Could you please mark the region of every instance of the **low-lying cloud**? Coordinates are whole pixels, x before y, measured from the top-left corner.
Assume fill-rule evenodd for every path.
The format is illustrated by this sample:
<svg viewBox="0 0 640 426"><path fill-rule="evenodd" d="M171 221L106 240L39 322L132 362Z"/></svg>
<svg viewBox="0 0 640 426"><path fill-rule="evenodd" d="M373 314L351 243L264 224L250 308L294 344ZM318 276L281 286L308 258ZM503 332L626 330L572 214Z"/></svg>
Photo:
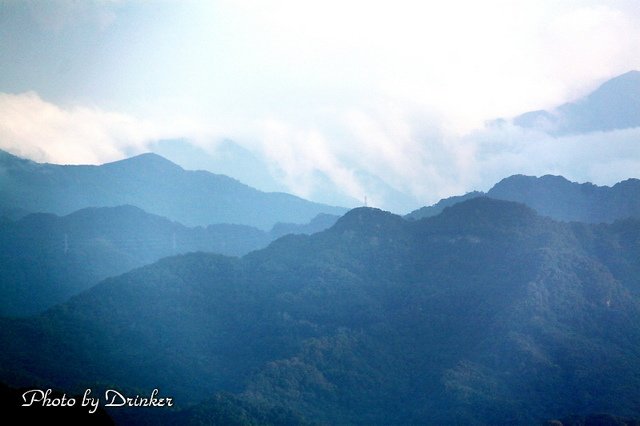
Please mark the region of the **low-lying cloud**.
<svg viewBox="0 0 640 426"><path fill-rule="evenodd" d="M402 212L435 202L442 198L475 190L487 190L501 179L514 174L541 175L549 174L562 175L573 181L610 185L631 177L640 177L640 128L557 137L536 130L524 129L508 124L487 127L462 136L439 128L433 116L394 108L374 111L365 109L346 111L331 122L327 133L307 129L289 130L284 137L274 134L260 139L272 168L276 169L289 188L300 195L314 196L314 187L327 184L317 178L317 172L326 175L333 184L332 190L359 200L367 196L370 204L398 212Z"/></svg>
<svg viewBox="0 0 640 426"><path fill-rule="evenodd" d="M640 128L634 128L604 132L598 132L560 137L554 137L539 131L522 129L516 126L507 125L496 128L487 129L468 135L461 141L474 147L474 160L472 178L467 185L485 189L499 179L516 173L534 175L554 174L562 175L571 180L582 182L587 181L602 185L610 185L630 177L639 177L640 165Z"/></svg>
<svg viewBox="0 0 640 426"><path fill-rule="evenodd" d="M0 94L0 148L37 161L72 164L97 164L120 159L149 150L158 140L180 138L203 149L215 157L217 144L226 137L243 147L264 164L274 178L292 193L320 201L341 199L353 206L361 204L366 196L369 204L402 213L445 197L473 190L487 190L499 180L513 174L545 175L558 174L575 181L588 181L609 185L630 177L637 177L640 169L640 128L562 137L554 137L540 131L523 129L509 124L495 125L461 136L440 127L437 115L418 108L382 100L367 107L355 107L321 113L316 111L321 120L297 125L286 117L240 121L222 127L219 123L200 123L176 120L150 121L124 114L80 106L62 107L41 99L35 92L19 94Z"/></svg>
<svg viewBox="0 0 640 426"><path fill-rule="evenodd" d="M119 159L147 151L150 144L159 139L175 137L188 137L195 141L200 140L202 136L193 123L177 120L170 122L157 122L141 119L125 114L77 105L64 107L45 101L35 91L18 94L0 93L0 148L34 160L68 164L98 164Z"/></svg>

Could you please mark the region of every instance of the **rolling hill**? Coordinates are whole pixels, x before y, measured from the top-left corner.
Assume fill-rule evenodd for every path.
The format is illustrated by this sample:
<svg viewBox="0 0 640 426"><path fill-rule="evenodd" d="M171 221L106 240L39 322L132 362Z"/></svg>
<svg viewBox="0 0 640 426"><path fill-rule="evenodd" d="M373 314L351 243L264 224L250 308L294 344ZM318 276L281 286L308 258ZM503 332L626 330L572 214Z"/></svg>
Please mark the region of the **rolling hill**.
<svg viewBox="0 0 640 426"><path fill-rule="evenodd" d="M273 240L288 233L312 233L328 228L338 219L334 216L320 215L311 222L303 225L279 223L269 232L243 225L220 224L190 228L162 217L150 214L134 206L87 208L62 217L51 214L32 214L14 222L0 223L0 315L26 315L41 312L94 285L101 280L156 261L163 257L195 251L203 251L238 256L265 247Z"/></svg>
<svg viewBox="0 0 640 426"><path fill-rule="evenodd" d="M51 385L73 391L108 385L140 392L156 388L177 399L186 418L165 417L166 423L184 423L221 414L280 413L292 423L445 424L534 424L544 420L599 412L628 417L640 416L640 277L640 221L633 219L607 224L561 223L538 215L525 205L479 197L446 208L439 216L413 221L371 208L353 209L328 230L309 236L286 236L239 259L201 253L171 257L105 281L41 315L27 319L0 319L0 379L12 385ZM125 412L112 411L113 418L129 418Z"/></svg>

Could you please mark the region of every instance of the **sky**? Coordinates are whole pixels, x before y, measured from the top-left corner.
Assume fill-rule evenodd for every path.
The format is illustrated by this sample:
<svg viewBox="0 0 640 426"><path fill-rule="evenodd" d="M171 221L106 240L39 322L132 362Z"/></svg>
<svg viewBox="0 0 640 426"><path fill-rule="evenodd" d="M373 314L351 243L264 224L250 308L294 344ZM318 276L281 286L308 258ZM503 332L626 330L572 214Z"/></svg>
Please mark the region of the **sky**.
<svg viewBox="0 0 640 426"><path fill-rule="evenodd" d="M36 161L66 164L101 164L152 150L186 167L226 174L265 191L286 191L313 200L352 207L364 203L400 213L472 190L486 190L509 174L561 174L570 179L608 185L639 174L640 166L639 131L630 129L594 134L557 137L511 126L495 127L487 123L533 110L548 109L582 97L612 77L640 67L640 9L635 1L545 0L458 0L436 1L285 0L185 1L70 0L28 1L0 0L0 148Z"/></svg>

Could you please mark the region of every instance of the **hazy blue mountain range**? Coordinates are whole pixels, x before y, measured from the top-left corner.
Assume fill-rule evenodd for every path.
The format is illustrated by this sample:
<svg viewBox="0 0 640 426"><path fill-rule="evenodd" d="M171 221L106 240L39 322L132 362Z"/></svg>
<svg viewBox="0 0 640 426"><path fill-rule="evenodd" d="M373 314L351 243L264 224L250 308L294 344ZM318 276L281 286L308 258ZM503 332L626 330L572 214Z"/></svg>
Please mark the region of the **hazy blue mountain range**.
<svg viewBox="0 0 640 426"><path fill-rule="evenodd" d="M226 140L219 143L211 151L196 147L187 140L162 140L152 145L152 151L165 157L187 169L195 169L211 170L237 178L241 181L257 188L266 189L270 191L286 191L286 187L272 176L272 167L265 158L255 155L245 148L230 140ZM314 183L310 197L326 204L342 206L357 206L363 204L363 198L356 199L345 194L342 188L324 172L316 170L313 177ZM415 200L410 196L392 187L386 182L375 175L362 170L355 170L354 174L358 181L368 188L374 188L377 196L402 211L408 211L415 208Z"/></svg>
<svg viewBox="0 0 640 426"><path fill-rule="evenodd" d="M439 215L446 208L469 199L470 199L487 195L483 192L479 191L473 191L463 195L457 196L453 196L443 199L432 205L422 207L411 212L405 216L406 219L415 220Z"/></svg>
<svg viewBox="0 0 640 426"><path fill-rule="evenodd" d="M338 216L327 214L319 214L308 223L304 224L280 223L275 224L269 233L270 239L275 239L288 234L313 234L324 230L334 225L339 218Z"/></svg>
<svg viewBox="0 0 640 426"><path fill-rule="evenodd" d="M86 207L109 207L121 205L134 205L148 212L169 218L189 226L223 223L247 225L268 230L277 222L294 223L306 223L321 213L341 215L346 209L311 202L289 194L261 192L224 175L218 175L203 171L189 171L155 154L146 154L99 166L78 166L42 164L19 158L0 150L0 205L5 209L20 209L30 212L41 212L65 215Z"/></svg>
<svg viewBox="0 0 640 426"><path fill-rule="evenodd" d="M640 414L640 241L640 219L629 219L611 224L560 223L541 216L522 204L477 197L447 208L438 216L414 221L374 209L352 209L330 229L310 236L287 236L241 258L199 253L171 257L107 280L43 314L25 319L0 319L0 380L12 385L51 385L71 391L111 384L140 392L158 387L175 398L188 411L161 418L168 423L187 423L223 415L286 420L290 425L307 421L324 424L538 424L547 419L601 413L637 418ZM115 419L134 415L112 410Z"/></svg>
<svg viewBox="0 0 640 426"><path fill-rule="evenodd" d="M189 170L214 170L218 173L233 177L250 186L269 191L286 192L286 187L277 181L272 175L266 162L242 146L230 140L225 140L218 142L212 152L197 146L184 139L159 140L151 146L151 151Z"/></svg>
<svg viewBox="0 0 640 426"><path fill-rule="evenodd" d="M551 111L540 110L528 112L516 117L512 120L514 124L521 127L542 130L550 134L559 135L574 134L640 127L640 71L631 71L607 81L590 94L574 102L564 104Z"/></svg>
<svg viewBox="0 0 640 426"><path fill-rule="evenodd" d="M337 220L338 216L320 215L308 224L302 225L279 223L269 232L243 225L220 224L190 228L162 217L150 214L132 205L106 208L86 208L63 217L50 214L31 214L17 221L0 224L0 315L23 315L36 313L63 301L107 277L117 275L167 256L195 251L204 251L237 256L265 247L276 238L289 233L312 233L328 228Z"/></svg>
<svg viewBox="0 0 640 426"><path fill-rule="evenodd" d="M406 217L410 219L417 219L433 216L441 212L443 208L467 199L486 195L495 199L519 202L527 205L535 210L540 214L561 221L577 221L591 223L610 222L631 217L640 218L640 179L629 179L618 183L611 187L605 186L599 186L589 183L582 184L571 182L560 176L545 175L539 178L530 176L514 175L499 182L486 193L475 191L462 196L452 197L442 200L435 205L421 208L409 213Z"/></svg>
<svg viewBox="0 0 640 426"><path fill-rule="evenodd" d="M0 223L3 223L17 220L29 214L29 212L23 209L17 208L7 208L0 206Z"/></svg>

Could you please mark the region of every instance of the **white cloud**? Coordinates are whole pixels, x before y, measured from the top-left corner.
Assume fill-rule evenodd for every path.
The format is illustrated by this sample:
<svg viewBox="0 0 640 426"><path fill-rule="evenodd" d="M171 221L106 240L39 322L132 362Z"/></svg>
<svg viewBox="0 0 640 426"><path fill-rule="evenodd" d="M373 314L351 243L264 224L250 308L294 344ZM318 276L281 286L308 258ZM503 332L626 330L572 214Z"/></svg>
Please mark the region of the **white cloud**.
<svg viewBox="0 0 640 426"><path fill-rule="evenodd" d="M416 108L406 109L387 101L377 103L369 108L349 109L323 115L322 128L311 124L294 126L274 119L253 121L240 132L234 127L223 129L198 125L193 122L176 120L156 121L141 120L128 115L79 106L61 107L43 100L35 93L0 94L0 148L34 160L71 164L97 164L144 152L158 139L188 138L192 143L210 150L229 131L242 135L237 141L269 166L273 173L292 193L318 199L318 190L332 191L356 200L368 197L370 204L402 213L445 197L477 189L485 191L502 178L517 173L536 175L560 174L572 180L608 184L637 175L640 165L640 128L559 138L509 125L484 129L462 137L439 131L433 116Z"/></svg>
<svg viewBox="0 0 640 426"><path fill-rule="evenodd" d="M358 200L366 194L373 205L401 212L408 207L393 196L387 187L365 177L374 175L393 190L406 195L413 200L413 207L434 203L442 198L475 190L487 190L501 179L514 174L542 175L547 174L562 175L573 181L610 185L630 177L640 177L640 128L562 137L554 137L542 132L529 130L506 124L500 127L487 128L462 136L434 131L435 124L428 122L434 118L426 114L416 116L393 107L381 108L374 110L355 110L345 111L341 121L338 117L328 125L330 135L324 135L317 130L292 129L281 123L271 129L269 136L257 138L263 141L270 162L277 167L288 187L302 196L310 194L319 182L312 171L322 171L334 182L335 189Z"/></svg>
<svg viewBox="0 0 640 426"><path fill-rule="evenodd" d="M108 26L97 50L70 50L69 55L88 55L93 65L80 75L89 82L67 81L57 106L34 94L0 95L0 146L37 160L74 163L99 163L146 150L150 142L164 138L184 138L212 153L220 138L232 139L267 164L273 175L298 195L314 197L327 187L360 201L366 194L373 205L400 210L400 194L417 206L472 189L484 189L511 173L559 173L575 179L607 183L633 174L639 154L632 142L633 131L559 139L514 128L482 129L483 120L554 106L582 95L606 79L640 66L640 11L634 1L573 0L564 2L549 0L506 0L429 2L408 0L382 1L223 0L216 2L174 2L149 19L151 8L145 1L119 8L107 2L91 3L93 10L116 11L119 25ZM88 22L81 5L52 19L50 29L65 28L75 22ZM60 106L76 98L105 107ZM51 39L64 52L64 37ZM27 70L46 69L33 64ZM81 3L61 1L61 6Z"/></svg>
<svg viewBox="0 0 640 426"><path fill-rule="evenodd" d="M275 75L297 89L301 87L309 91L298 94L309 98L328 92L343 104L360 103L370 95L387 97L440 111L446 128L462 133L481 126L484 120L534 109L547 108L584 94L604 79L640 66L640 15L635 4L619 1L576 0L564 3L550 0L488 1L451 0L444 2L401 0L394 2L329 0L322 2L308 2L296 0L277 0L269 3L250 1L224 2L215 11L230 16L229 33L242 34L240 43L232 45L236 55L244 59L243 65L253 68L252 79L268 84Z"/></svg>
<svg viewBox="0 0 640 426"><path fill-rule="evenodd" d="M578 6L564 11L550 19L541 32L539 55L545 55L548 59L539 63L544 67L538 72L547 73L550 86L557 85L557 90L563 101L578 97L589 91L604 80L627 71L640 68L640 13L636 5L625 7L624 2L578 2Z"/></svg>
<svg viewBox="0 0 640 426"><path fill-rule="evenodd" d="M260 124L256 138L259 142L258 149L271 168L274 175L280 178L285 185L293 192L302 196L309 197L314 191L318 183L318 172L329 178L342 194L359 199L365 192L353 173L353 168L339 159L326 138L317 130L313 129L295 128L274 120L266 120Z"/></svg>
<svg viewBox="0 0 640 426"><path fill-rule="evenodd" d="M403 109L388 102L379 102L370 107L345 109L323 117L321 129L313 126L300 126L296 127L272 120L257 129L253 140L259 141L258 149L271 165L275 175L280 177L291 190L298 195L309 196L324 184L318 173L328 178L333 185L332 189L356 200L362 200L366 195L371 205L393 209L406 208L406 200L400 208L397 194L403 194L407 199L422 200L429 200L465 190L461 185L465 167L470 160L471 152L468 147L450 143L438 130L437 121L427 113Z"/></svg>
<svg viewBox="0 0 640 426"><path fill-rule="evenodd" d="M39 161L70 164L99 164L146 151L149 144L159 139L167 138L190 137L194 142L208 137L192 121L176 119L165 122L154 122L138 119L129 115L80 106L62 107L46 101L33 92L18 94L0 93L0 148Z"/></svg>
<svg viewBox="0 0 640 426"><path fill-rule="evenodd" d="M509 125L503 127L488 129L474 133L460 140L461 144L469 144L475 148L474 160L468 169L469 173L466 185L469 189L480 189L485 190L502 178L515 174L541 175L550 174L561 175L576 182L591 182L601 185L610 185L631 177L640 177L640 128L636 128L606 132L600 132L562 137L553 137L541 132L532 131Z"/></svg>

